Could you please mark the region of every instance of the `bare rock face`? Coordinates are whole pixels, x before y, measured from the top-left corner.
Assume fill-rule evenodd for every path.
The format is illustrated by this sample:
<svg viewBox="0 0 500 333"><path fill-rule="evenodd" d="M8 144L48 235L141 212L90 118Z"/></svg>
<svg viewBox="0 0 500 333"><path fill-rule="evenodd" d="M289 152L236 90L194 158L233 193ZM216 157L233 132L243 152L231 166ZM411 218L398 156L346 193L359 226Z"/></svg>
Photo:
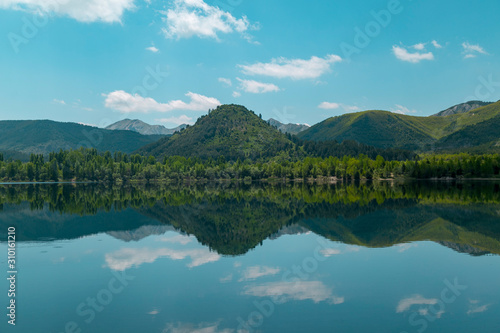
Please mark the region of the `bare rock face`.
<svg viewBox="0 0 500 333"><path fill-rule="evenodd" d="M491 102L474 101L470 101L468 102L456 105L438 113L433 116L449 116L451 115L465 113L478 108L492 104Z"/></svg>

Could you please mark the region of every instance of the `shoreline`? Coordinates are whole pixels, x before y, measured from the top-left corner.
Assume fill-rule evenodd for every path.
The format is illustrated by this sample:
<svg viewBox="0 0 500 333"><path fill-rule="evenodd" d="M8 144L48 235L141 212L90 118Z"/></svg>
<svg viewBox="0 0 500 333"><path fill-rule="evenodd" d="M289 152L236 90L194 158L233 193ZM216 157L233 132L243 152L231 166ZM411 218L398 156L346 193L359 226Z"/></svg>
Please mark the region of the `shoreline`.
<svg viewBox="0 0 500 333"><path fill-rule="evenodd" d="M16 181L8 182L0 182L0 185L63 185L71 184L75 185L80 184L109 184L114 185L137 184L176 184L183 183L185 184L196 183L254 183L258 182L271 184L282 183L334 184L339 183L348 183L385 182L398 182L400 183L418 181L435 182L446 182L479 181L483 182L500 181L500 178L394 178L372 179L360 178L362 179L345 179L333 177L322 177L320 178L306 178L308 179L298 178L293 179L287 178L270 178L253 180L237 178L233 179L184 179L178 180L164 179L142 180L129 180L125 181L121 180L112 182L106 181L63 181L53 182L55 181L35 182Z"/></svg>

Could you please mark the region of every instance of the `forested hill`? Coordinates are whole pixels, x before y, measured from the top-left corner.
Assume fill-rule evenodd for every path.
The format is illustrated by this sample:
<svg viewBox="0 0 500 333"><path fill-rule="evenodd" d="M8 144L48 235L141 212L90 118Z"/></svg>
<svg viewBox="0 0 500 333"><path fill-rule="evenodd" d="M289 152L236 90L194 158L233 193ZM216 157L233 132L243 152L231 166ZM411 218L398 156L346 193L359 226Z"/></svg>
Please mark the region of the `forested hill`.
<svg viewBox="0 0 500 333"><path fill-rule="evenodd" d="M223 155L227 160L247 159L245 158L255 159L275 156L281 152L294 150L296 146L285 134L281 133L253 112L240 105L222 105L198 119L195 125L187 128L169 138L162 139L139 150L139 154L150 155L160 158L166 156L198 157L204 159L211 157L216 158Z"/></svg>
<svg viewBox="0 0 500 333"><path fill-rule="evenodd" d="M325 158L329 156L337 157L366 155L374 159L379 155L391 160L399 160L414 159L414 154L410 152L396 149L383 149L347 140L341 143L333 141L315 142L302 140L290 134L285 134L244 107L236 105L223 105L212 111L207 115L200 118L194 126L185 129L169 138L164 138L137 151L138 154L153 156L158 159L171 156L194 157L204 159L212 158L217 159L222 156L229 161L243 160L247 159L264 161L271 158L280 157L287 160L297 160L307 156Z"/></svg>
<svg viewBox="0 0 500 333"><path fill-rule="evenodd" d="M147 136L131 131L115 131L107 130L75 123L66 123L47 120L20 120L18 121L0 121L0 151L5 151L21 153L29 156L30 153L41 154L46 154L63 149L76 149L80 147L91 148L96 148L100 151L109 151L113 152L118 151L129 153L145 145L158 140L161 136Z"/></svg>

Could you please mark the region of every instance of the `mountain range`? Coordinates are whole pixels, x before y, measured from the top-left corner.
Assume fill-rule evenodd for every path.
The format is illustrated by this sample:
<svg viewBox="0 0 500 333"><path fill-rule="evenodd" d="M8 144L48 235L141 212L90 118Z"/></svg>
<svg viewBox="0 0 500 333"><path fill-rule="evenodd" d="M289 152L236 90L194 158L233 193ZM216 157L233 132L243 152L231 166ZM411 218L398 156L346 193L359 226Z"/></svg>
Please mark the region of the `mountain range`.
<svg viewBox="0 0 500 333"><path fill-rule="evenodd" d="M284 133L294 134L295 135L310 128L312 126L305 124L294 124L290 123L288 124L284 124L272 118L268 120L269 124L274 127L280 131Z"/></svg>
<svg viewBox="0 0 500 333"><path fill-rule="evenodd" d="M185 128L186 128L187 124L183 124L175 128L169 129L162 125L151 125L137 119L133 120L129 119L124 119L108 126L104 129L113 130L126 130L135 132L139 133L143 135L171 135Z"/></svg>
<svg viewBox="0 0 500 333"><path fill-rule="evenodd" d="M131 131L113 131L75 123L66 123L47 120L21 120L17 121L0 121L0 151L7 152L6 156L13 156L16 152L19 156L28 155L32 153L45 154L62 149L76 149L81 147L96 148L101 151L119 151L130 153L152 142L156 141L162 137L157 135L144 135Z"/></svg>
<svg viewBox="0 0 500 333"><path fill-rule="evenodd" d="M144 122L138 119L133 120L129 119L124 119L105 127L105 129L114 130L128 130L132 131L137 132L144 135L171 135L184 129L189 125L183 124L175 128L169 129L162 125L151 125ZM302 131L308 129L311 125L303 124L295 124L291 123L287 124L282 123L272 118L267 121L270 125L274 127L283 133L297 134Z"/></svg>
<svg viewBox="0 0 500 333"><path fill-rule="evenodd" d="M500 102L494 103L485 103L486 105L466 111L469 107L465 105L452 107L450 112L455 112L455 114L447 115L442 114L426 117L420 117L398 114L385 111L367 111L347 114L327 119L298 134L299 138L307 140L317 141L334 140L338 141L351 140L381 148L399 148L422 152L433 151L446 151L474 149L479 146L485 151L499 151L500 133L494 130L500 125ZM467 105L479 106L472 103Z"/></svg>
<svg viewBox="0 0 500 333"><path fill-rule="evenodd" d="M46 154L61 149L76 149L80 147L92 147L102 151L137 153L159 157L178 155L187 157L216 158L223 155L232 159L246 159L269 158L282 154L299 156L305 150L299 147L306 142L317 142L303 146L323 151L315 156L322 156L336 150L350 153L365 153L370 146L372 153L381 153L377 149L398 149L417 152L470 152L475 153L500 152L500 101L495 103L473 101L457 105L428 117L421 117L398 114L386 111L363 111L329 118L313 126L296 124L284 124L274 119L264 121L252 111L238 105L223 105L199 118L194 126L182 125L171 130L159 125L150 125L138 120L125 119L109 126L105 129L73 123L66 123L44 120L0 121L0 150L6 158L27 159L30 153ZM363 145L357 152L352 151L353 143L338 147L338 143L356 142Z"/></svg>

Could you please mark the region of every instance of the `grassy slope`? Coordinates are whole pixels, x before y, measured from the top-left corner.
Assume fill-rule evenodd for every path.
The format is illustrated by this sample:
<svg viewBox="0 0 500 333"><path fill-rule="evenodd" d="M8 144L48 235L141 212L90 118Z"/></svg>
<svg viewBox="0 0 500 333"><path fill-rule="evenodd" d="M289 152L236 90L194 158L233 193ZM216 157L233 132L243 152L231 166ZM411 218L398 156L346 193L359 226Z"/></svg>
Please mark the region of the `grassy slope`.
<svg viewBox="0 0 500 333"><path fill-rule="evenodd" d="M469 151L474 152L478 150L481 151L500 152L500 133L499 129L500 119L500 115L479 123L477 124L468 126L445 137L439 140L436 145L437 150L452 150L460 148L460 152Z"/></svg>
<svg viewBox="0 0 500 333"><path fill-rule="evenodd" d="M18 151L26 154L35 153L47 153L61 149L75 149L82 146L96 148L103 151L107 150L114 151L132 152L140 147L155 141L159 139L159 136L144 136L134 132L128 131L114 131L106 130L74 123L64 123L45 120L28 120L26 121L0 121L0 150Z"/></svg>
<svg viewBox="0 0 500 333"><path fill-rule="evenodd" d="M419 117L396 114L385 111L368 111L348 114L330 118L297 135L303 139L322 141L327 140L354 140L382 148L393 147L411 149L424 149L446 136L470 126L489 121L500 126L500 101L465 113L448 116L441 116ZM481 131L475 134L483 135Z"/></svg>

